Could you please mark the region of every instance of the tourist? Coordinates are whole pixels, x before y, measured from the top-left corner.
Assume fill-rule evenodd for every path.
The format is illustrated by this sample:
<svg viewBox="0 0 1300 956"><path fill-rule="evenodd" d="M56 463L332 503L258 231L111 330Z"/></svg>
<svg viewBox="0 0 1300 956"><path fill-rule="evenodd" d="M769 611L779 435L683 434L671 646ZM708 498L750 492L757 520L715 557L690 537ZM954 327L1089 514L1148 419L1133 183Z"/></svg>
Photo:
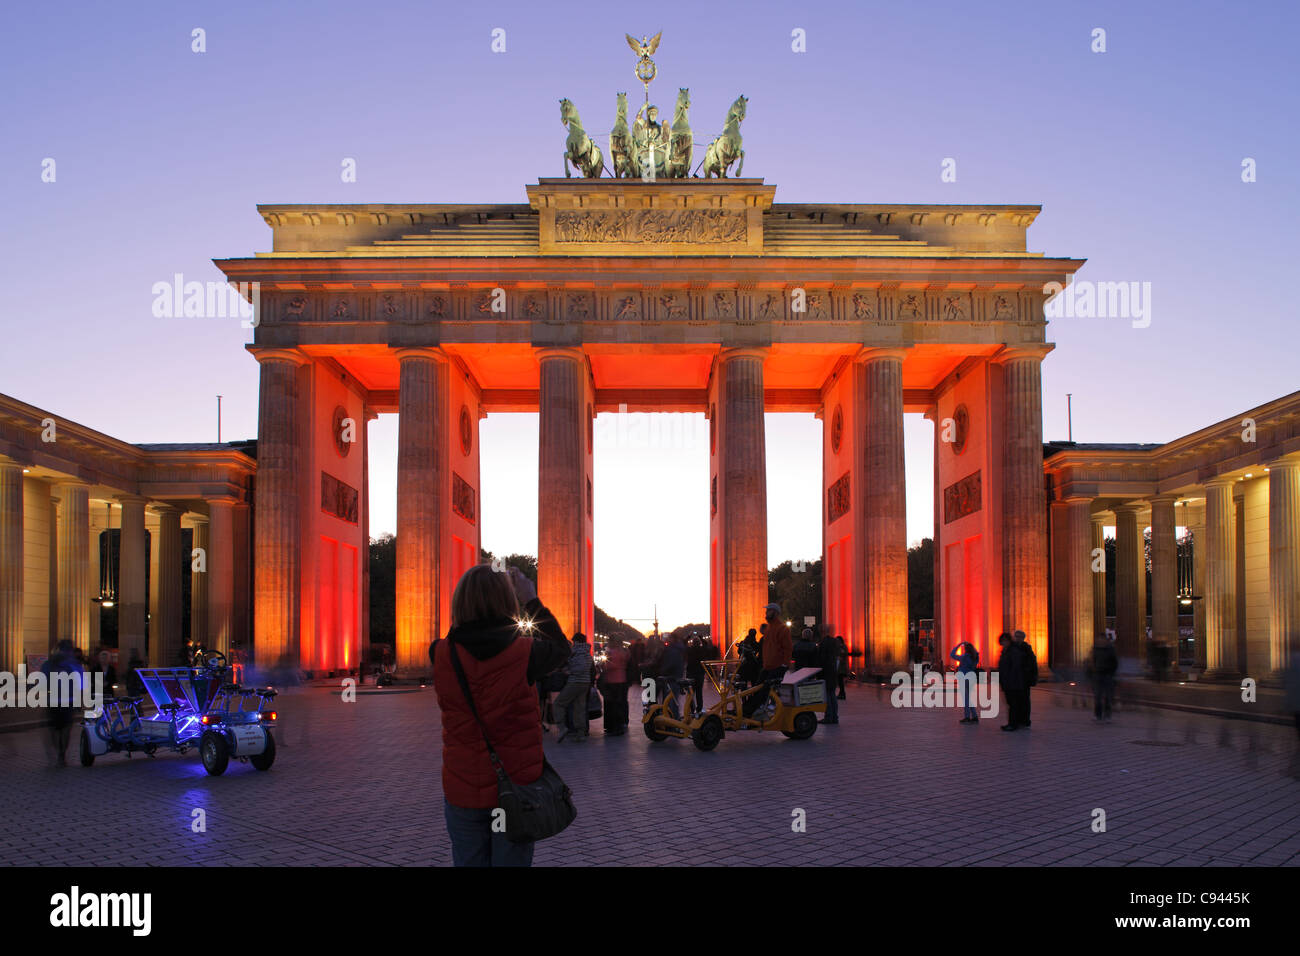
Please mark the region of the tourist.
<svg viewBox="0 0 1300 956"><path fill-rule="evenodd" d="M736 680L739 685L746 687L752 686L760 680L762 671L761 656L761 647L757 637L757 631L751 627L744 638L735 645L739 662L736 672Z"/></svg>
<svg viewBox="0 0 1300 956"><path fill-rule="evenodd" d="M538 601L533 583L514 567L507 576L484 563L470 568L459 580L452 597L452 626L444 640L434 641L429 650L442 725L442 779L446 822L455 866L531 866L534 844L511 842L494 828L494 809L498 804L498 779L489 756L485 739L490 739L510 780L519 786L537 781L543 770L543 737L537 717L533 683L568 659L573 649L553 615ZM464 694L451 654L455 654L474 703L472 709ZM517 622L521 610L532 620L532 637L525 636Z"/></svg>
<svg viewBox="0 0 1300 956"><path fill-rule="evenodd" d="M959 722L965 724L977 724L979 719L975 708L971 703L972 692L977 675L980 656L978 651L971 642L961 642L950 651L950 657L958 662L957 673L963 693L963 717Z"/></svg>
<svg viewBox="0 0 1300 956"><path fill-rule="evenodd" d="M703 710L703 697L705 674L703 662L708 656L704 643L696 632L693 632L687 646L687 653L686 676L693 686L692 709L694 715L698 716Z"/></svg>
<svg viewBox="0 0 1300 956"><path fill-rule="evenodd" d="M1004 731L1014 731L1020 728L1021 713L1020 694L1024 685L1023 662L1021 655L1014 647L1011 635L1004 631L997 639L1001 649L998 664L999 682L1006 699L1008 722L1000 727Z"/></svg>
<svg viewBox="0 0 1300 956"><path fill-rule="evenodd" d="M41 668L41 673L46 677L47 705L49 715L48 740L52 766L66 767L66 753L76 716L75 695L80 693L85 675L85 670L78 660L77 650L72 641L65 639L60 641ZM71 675L61 679L57 675Z"/></svg>
<svg viewBox="0 0 1300 956"><path fill-rule="evenodd" d="M572 651L565 668L567 678L564 686L552 705L553 713L557 720L564 714L566 729L557 742L562 741L572 734L575 740L584 741L589 735L588 699L595 672L595 667L586 636L580 632L573 635Z"/></svg>
<svg viewBox="0 0 1300 956"><path fill-rule="evenodd" d="M667 699L670 690L673 696L668 706L669 712L674 719L680 719L681 714L677 699L683 693L682 684L685 677L686 652L681 635L674 632L669 638L660 657L658 671L660 700Z"/></svg>
<svg viewBox="0 0 1300 956"><path fill-rule="evenodd" d="M818 665L821 669L825 688L826 712L820 723L834 725L838 724L838 703L835 687L841 660L840 653L842 642L827 634L818 645Z"/></svg>
<svg viewBox="0 0 1300 956"><path fill-rule="evenodd" d="M849 664L850 652L842 635L836 635L835 640L838 646L839 654L839 663L835 679L838 689L837 696L839 700L846 700L846 682L849 675Z"/></svg>
<svg viewBox="0 0 1300 956"><path fill-rule="evenodd" d="M806 627L802 630L800 639L794 643L792 650L793 664L795 669L806 668L815 668L820 666L818 662L818 645L814 638L813 629Z"/></svg>
<svg viewBox="0 0 1300 956"><path fill-rule="evenodd" d="M1115 678L1118 668L1118 658L1112 643L1103 632L1096 635L1088 669L1093 684L1094 696L1094 718L1096 722L1110 721L1114 699Z"/></svg>
<svg viewBox="0 0 1300 956"><path fill-rule="evenodd" d="M628 669L630 662L630 653L620 637L611 637L607 652L607 657L603 673L603 690L605 707L604 728L607 735L621 735L626 733L629 717L627 694L629 682L628 677Z"/></svg>
<svg viewBox="0 0 1300 956"><path fill-rule="evenodd" d="M1013 643L1021 657L1024 684L1021 699L1021 716L1020 725L1024 727L1031 727L1031 713L1030 690L1038 682L1038 665L1036 655L1031 645L1027 642L1025 632L1018 630L1013 633Z"/></svg>
<svg viewBox="0 0 1300 956"><path fill-rule="evenodd" d="M785 622L780 619L780 605L773 603L765 607L766 621L762 651L763 669L763 679L771 683L779 683L784 675L790 663L792 652L792 641L789 629Z"/></svg>

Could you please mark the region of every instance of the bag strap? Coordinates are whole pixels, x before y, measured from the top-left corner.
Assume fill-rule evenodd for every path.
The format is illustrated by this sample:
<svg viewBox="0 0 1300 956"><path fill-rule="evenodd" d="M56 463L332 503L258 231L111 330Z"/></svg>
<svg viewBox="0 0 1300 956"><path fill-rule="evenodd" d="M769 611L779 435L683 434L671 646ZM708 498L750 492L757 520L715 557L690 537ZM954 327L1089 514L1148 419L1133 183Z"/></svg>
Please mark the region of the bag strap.
<svg viewBox="0 0 1300 956"><path fill-rule="evenodd" d="M466 677L455 646L451 641L447 640L455 673L460 687L472 714L477 722L483 737L488 753L491 762L500 782L506 784L510 783L509 777L505 772L499 757L494 749L488 736L486 728L478 713L472 697Z"/></svg>

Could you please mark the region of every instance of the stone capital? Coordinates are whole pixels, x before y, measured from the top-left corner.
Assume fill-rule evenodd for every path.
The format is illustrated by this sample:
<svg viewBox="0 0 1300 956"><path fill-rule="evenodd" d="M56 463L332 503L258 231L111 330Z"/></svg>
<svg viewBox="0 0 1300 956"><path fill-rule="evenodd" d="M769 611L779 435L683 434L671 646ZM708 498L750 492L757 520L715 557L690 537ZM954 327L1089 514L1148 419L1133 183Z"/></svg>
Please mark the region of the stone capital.
<svg viewBox="0 0 1300 956"><path fill-rule="evenodd" d="M1139 516L1143 513L1148 510L1148 504L1144 501L1132 501L1114 506L1113 510L1117 517L1121 514L1131 514L1135 516Z"/></svg>
<svg viewBox="0 0 1300 956"><path fill-rule="evenodd" d="M1055 346L1051 343L1028 344L1008 345L990 358L991 363L1004 364L1015 361L1035 361L1040 362Z"/></svg>
<svg viewBox="0 0 1300 956"><path fill-rule="evenodd" d="M155 502L151 504L149 510L159 516L166 516L175 515L179 516L184 514L184 509L171 504Z"/></svg>
<svg viewBox="0 0 1300 956"><path fill-rule="evenodd" d="M1235 478L1223 476L1216 476L1205 481L1204 484L1207 489L1212 488L1231 488L1238 482Z"/></svg>
<svg viewBox="0 0 1300 956"><path fill-rule="evenodd" d="M449 360L446 354L440 347L402 347L392 349L393 354L400 362L406 359L422 359L430 361L445 362Z"/></svg>
<svg viewBox="0 0 1300 956"><path fill-rule="evenodd" d="M1090 518L1095 525L1105 526L1110 520L1110 513L1105 511L1091 513Z"/></svg>
<svg viewBox="0 0 1300 956"><path fill-rule="evenodd" d="M132 494L118 494L113 497L118 503L124 506L130 504L134 504L143 506L148 504L150 499L144 496Z"/></svg>
<svg viewBox="0 0 1300 956"><path fill-rule="evenodd" d="M294 348L271 347L247 345L246 349L253 355L260 364L264 364L272 362L284 362L299 366L309 364L311 360L309 356Z"/></svg>
<svg viewBox="0 0 1300 956"><path fill-rule="evenodd" d="M724 362L734 358L742 358L744 357L755 358L765 361L768 354L768 349L764 347L756 347L743 346L739 347L723 348L719 353L719 361Z"/></svg>
<svg viewBox="0 0 1300 956"><path fill-rule="evenodd" d="M906 357L908 350L904 348L889 348L865 347L853 356L854 363L866 364L874 361L896 359L901 363Z"/></svg>
<svg viewBox="0 0 1300 956"><path fill-rule="evenodd" d="M1267 467L1270 473L1277 470L1296 469L1300 469L1300 459L1292 457L1282 457L1267 463Z"/></svg>
<svg viewBox="0 0 1300 956"><path fill-rule="evenodd" d="M536 349L534 353L538 359L539 363L547 359L566 359L583 363L586 355L582 349L574 347L550 346Z"/></svg>

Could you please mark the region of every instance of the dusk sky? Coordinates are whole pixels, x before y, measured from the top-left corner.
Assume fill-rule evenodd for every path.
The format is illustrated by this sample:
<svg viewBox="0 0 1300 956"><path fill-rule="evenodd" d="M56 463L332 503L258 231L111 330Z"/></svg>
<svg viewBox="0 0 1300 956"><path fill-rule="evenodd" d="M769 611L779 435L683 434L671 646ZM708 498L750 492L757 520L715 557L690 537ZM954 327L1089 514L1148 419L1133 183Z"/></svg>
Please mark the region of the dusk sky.
<svg viewBox="0 0 1300 956"><path fill-rule="evenodd" d="M1089 260L1075 280L1150 283L1151 320L1059 318L1047 330L1057 349L1043 363L1045 438L1066 438L1066 393L1072 393L1076 441L1164 442L1300 388L1294 291L1300 140L1295 47L1300 7L1278 3L658 3L651 5L347 3L27 4L9 10L0 43L2 256L6 292L0 392L131 442L214 441L216 394L224 395L224 438L255 437L259 366L242 348L253 334L235 319L155 318L153 283L222 279L212 260L270 250L271 236L256 203L525 202L524 185L561 174L560 97L571 98L600 144L613 121L615 92L640 93L624 34L663 34L651 99L667 114L678 87L690 87L696 140L712 138L737 94L748 96L744 173L777 185L776 202L1041 204L1043 211L1028 233L1031 250ZM648 618L656 601L665 626L707 619L707 430L702 416L672 425L670 447L634 448L606 418L596 424L596 602L617 617ZM769 561L820 555L820 423L810 415L768 415ZM481 425L483 545L497 553L536 552L536 415L492 415ZM931 534L931 424L908 415L908 534L912 541ZM396 416L371 426L372 535L395 528ZM491 52L493 28L505 30L506 53ZM355 158L357 182L342 182L340 165ZM956 182L941 182L941 163L955 159ZM806 53L791 51L794 29L806 31ZM193 29L205 30L206 52L192 52ZM1105 29L1105 53L1092 52L1094 29ZM1247 158L1258 181L1242 182Z"/></svg>

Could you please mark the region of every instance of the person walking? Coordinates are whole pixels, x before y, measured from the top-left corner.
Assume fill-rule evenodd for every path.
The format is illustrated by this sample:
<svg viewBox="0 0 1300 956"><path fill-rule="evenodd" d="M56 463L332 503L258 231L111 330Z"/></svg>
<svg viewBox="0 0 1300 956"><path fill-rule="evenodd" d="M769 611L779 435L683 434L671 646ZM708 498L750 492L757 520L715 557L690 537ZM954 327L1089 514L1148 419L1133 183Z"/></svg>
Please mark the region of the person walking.
<svg viewBox="0 0 1300 956"><path fill-rule="evenodd" d="M846 682L849 675L849 660L850 654L846 643L842 635L836 635L835 639L840 657L835 679L837 686L837 696L839 700L846 700Z"/></svg>
<svg viewBox="0 0 1300 956"><path fill-rule="evenodd" d="M1095 638L1088 670L1093 683L1094 695L1094 718L1096 722L1110 721L1114 699L1115 678L1118 668L1118 658L1113 645L1104 633L1098 633Z"/></svg>
<svg viewBox="0 0 1300 956"><path fill-rule="evenodd" d="M1021 654L1014 648L1011 634L1004 632L997 638L1001 649L998 665L999 682L1005 696L1008 715L1008 722L1000 727L1007 732L1018 730L1021 725L1021 690L1024 685L1023 662Z"/></svg>
<svg viewBox="0 0 1300 956"><path fill-rule="evenodd" d="M485 736L492 741L506 774L517 785L532 783L542 775L544 759L542 729L537 717L536 681L568 659L573 649L554 617L537 598L534 584L514 567L506 575L483 563L467 570L455 587L452 598L452 625L445 638L431 643L429 650L442 726L442 780L445 819L455 866L531 866L534 849L533 843L512 843L494 826L498 801L498 778L488 754ZM473 710L461 689L456 666L457 661L473 700ZM517 622L522 609L534 625L528 637Z"/></svg>
<svg viewBox="0 0 1300 956"><path fill-rule="evenodd" d="M765 607L766 621L762 645L763 679L773 683L779 683L790 663L793 650L791 636L788 626L780 618L780 605L773 603Z"/></svg>
<svg viewBox="0 0 1300 956"><path fill-rule="evenodd" d="M840 654L841 642L827 634L818 645L818 666L820 666L825 687L826 707L825 715L819 722L823 724L838 725L838 702L835 685L837 681L841 659Z"/></svg>
<svg viewBox="0 0 1300 956"><path fill-rule="evenodd" d="M566 683L551 706L556 720L565 719L566 729L556 742L564 741L571 733L576 741L586 740L589 735L588 700L594 673L594 663L586 636L580 632L573 634L572 644L573 648L566 667L567 677ZM570 706L574 709L571 723L568 716Z"/></svg>
<svg viewBox="0 0 1300 956"><path fill-rule="evenodd" d="M1031 707L1030 694L1031 688L1037 684L1038 678L1038 665L1036 656L1031 645L1027 642L1025 633L1021 630L1016 630L1013 635L1013 645L1021 657L1021 668L1023 676L1023 688L1021 692L1021 716L1020 725L1027 728L1031 726Z"/></svg>
<svg viewBox="0 0 1300 956"><path fill-rule="evenodd" d="M959 722L965 724L978 724L978 716L971 702L971 696L978 673L979 653L971 642L962 642L950 651L950 657L958 662L957 672L959 681L963 690L963 717Z"/></svg>
<svg viewBox="0 0 1300 956"><path fill-rule="evenodd" d="M86 672L78 659L77 649L71 640L60 640L54 651L41 667L41 673L46 677L48 715L48 748L53 766L67 767L66 752L76 720L76 698L81 695Z"/></svg>
<svg viewBox="0 0 1300 956"><path fill-rule="evenodd" d="M605 714L604 727L606 735L621 735L626 733L629 720L629 713L627 693L629 684L629 670L631 655L620 637L612 637L607 650L607 657L603 673Z"/></svg>

